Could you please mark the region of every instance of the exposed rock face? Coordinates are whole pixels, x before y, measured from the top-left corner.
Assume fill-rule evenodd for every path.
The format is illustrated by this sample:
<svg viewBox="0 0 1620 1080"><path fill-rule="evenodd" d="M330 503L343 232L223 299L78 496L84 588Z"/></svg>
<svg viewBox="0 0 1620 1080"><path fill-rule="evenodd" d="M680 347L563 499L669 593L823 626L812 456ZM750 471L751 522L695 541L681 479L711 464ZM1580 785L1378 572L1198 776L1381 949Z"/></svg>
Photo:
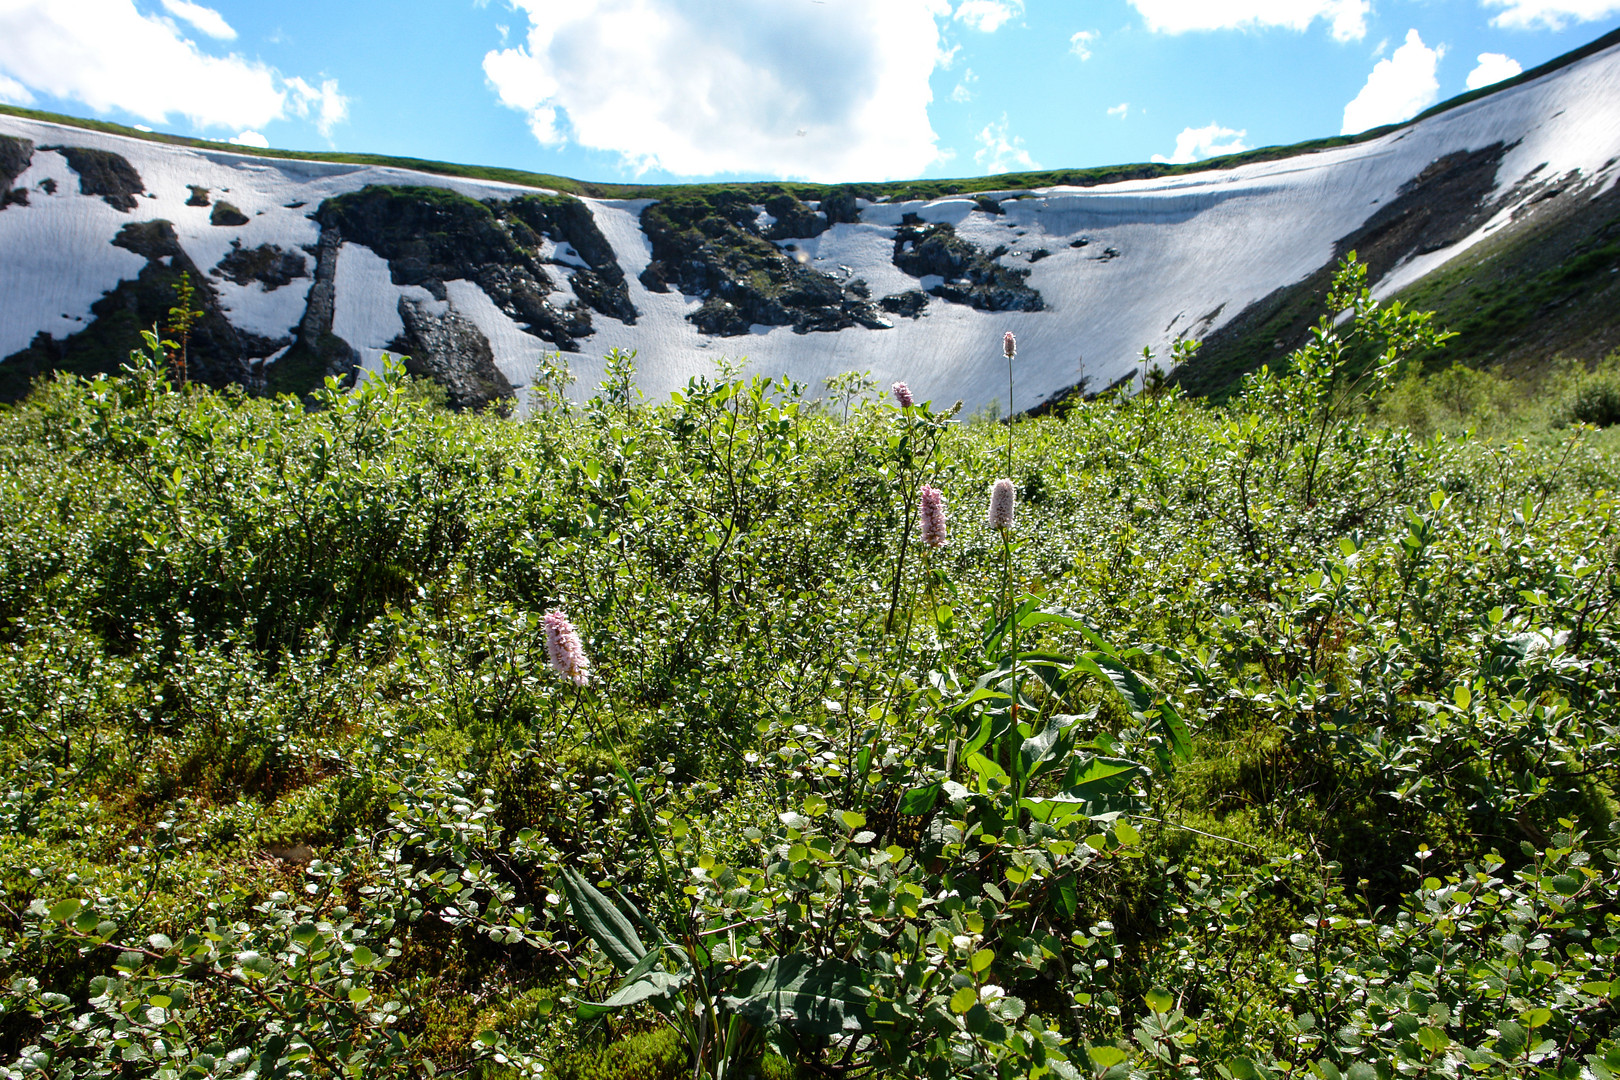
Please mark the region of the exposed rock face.
<svg viewBox="0 0 1620 1080"><path fill-rule="evenodd" d="M125 225L112 242L148 260L136 279L124 281L91 306L93 320L81 331L59 341L41 332L29 347L0 362L0 400L17 400L25 394L33 377L60 368L85 376L115 372L127 360L130 349L140 342L140 330L168 324L181 274L189 274L195 288L195 305L205 313L192 329L188 353L189 378L216 387L249 381L255 364L290 342L257 336L233 326L222 312L213 289L180 247L171 222L159 220Z"/></svg>
<svg viewBox="0 0 1620 1080"><path fill-rule="evenodd" d="M1025 284L1030 271L1022 268L1007 268L995 260L1007 250L1000 247L988 253L958 235L949 223L924 224L909 214L906 220L896 232L893 261L903 271L918 278L935 275L945 278L944 282L928 290L930 295L985 311L1041 311L1045 305L1040 293Z"/></svg>
<svg viewBox="0 0 1620 1080"><path fill-rule="evenodd" d="M253 249L244 249L239 240L234 240L231 249L210 272L213 276L224 277L243 287L253 281L260 282L267 292L288 284L294 279L308 277L306 256L302 253L285 251L276 245L263 244Z"/></svg>
<svg viewBox="0 0 1620 1080"><path fill-rule="evenodd" d="M210 216L210 224L217 227L238 227L248 223L250 219L230 202L220 200L214 204Z"/></svg>
<svg viewBox="0 0 1620 1080"><path fill-rule="evenodd" d="M702 307L687 318L706 334L730 337L747 333L752 325L792 326L796 332L833 331L857 325L879 330L893 326L867 298L840 285L833 277L802 265L757 233L757 215L745 193L731 190L710 195L682 193L648 206L641 214L642 228L651 240L653 258L640 280L652 291L665 292L673 285L687 295L705 298Z"/></svg>
<svg viewBox="0 0 1620 1080"><path fill-rule="evenodd" d="M497 201L479 202L438 187L370 187L325 201L316 215L324 230L338 229L346 240L362 244L388 261L394 284L422 286L439 299L446 297L445 282L460 279L476 281L501 309L535 335L567 351L579 351L577 338L591 333L590 309L574 300L559 308L546 299L556 289L539 257L539 238L527 224L510 213L510 204Z"/></svg>
<svg viewBox="0 0 1620 1080"><path fill-rule="evenodd" d="M196 207L206 207L210 205L210 190L206 187L194 184L187 184L190 195L184 205Z"/></svg>
<svg viewBox="0 0 1620 1080"><path fill-rule="evenodd" d="M486 338L472 322L452 308L441 315L432 314L422 302L403 297L399 300L399 313L405 328L405 334L391 343L390 349L404 355L405 368L413 375L433 379L446 388L449 406L458 410L477 410L515 398L514 389L495 364L493 352Z"/></svg>
<svg viewBox="0 0 1620 1080"><path fill-rule="evenodd" d="M134 210L137 205L136 197L145 191L145 186L140 176L125 158L110 151L67 146L41 147L62 153L70 168L80 176L80 194L100 197L111 206L126 212Z"/></svg>
<svg viewBox="0 0 1620 1080"><path fill-rule="evenodd" d="M266 372L266 387L270 392L306 393L316 388L329 376L344 381L351 379L359 364L359 355L348 343L332 332L335 307L335 279L338 256L343 240L342 232L334 226L323 229L315 251L316 267L303 318L292 346Z"/></svg>
<svg viewBox="0 0 1620 1080"><path fill-rule="evenodd" d="M927 307L928 295L920 290L909 290L902 293L883 297L878 303L884 311L914 319L919 318Z"/></svg>
<svg viewBox="0 0 1620 1080"><path fill-rule="evenodd" d="M597 312L633 326L638 314L630 300L625 275L611 246L597 225L588 207L578 199L563 195L551 196L532 195L518 198L505 205L503 212L527 225L530 230L555 242L569 244L590 269L576 269L569 278L577 296Z"/></svg>
<svg viewBox="0 0 1620 1080"><path fill-rule="evenodd" d="M32 164L33 144L30 140L7 136L0 136L0 210L13 203L27 205L27 191L23 188L12 189L12 183Z"/></svg>
<svg viewBox="0 0 1620 1080"><path fill-rule="evenodd" d="M1494 190L1498 168L1508 147L1499 142L1471 152L1457 152L1434 161L1355 231L1336 241L1333 260L1302 281L1279 288L1246 308L1205 339L1196 362L1173 375L1176 381L1196 394L1217 386L1232 386L1245 373L1280 359L1305 340L1320 311L1338 261L1353 250L1368 267L1368 280L1377 281L1404 258L1444 248L1467 236L1496 213L1500 202L1488 198ZM1501 199L1517 201L1524 192L1507 192Z"/></svg>
<svg viewBox="0 0 1620 1080"><path fill-rule="evenodd" d="M814 210L791 194L779 193L768 198L764 205L766 210L775 220L765 234L765 238L774 241L814 237L824 232L830 224L826 216Z"/></svg>

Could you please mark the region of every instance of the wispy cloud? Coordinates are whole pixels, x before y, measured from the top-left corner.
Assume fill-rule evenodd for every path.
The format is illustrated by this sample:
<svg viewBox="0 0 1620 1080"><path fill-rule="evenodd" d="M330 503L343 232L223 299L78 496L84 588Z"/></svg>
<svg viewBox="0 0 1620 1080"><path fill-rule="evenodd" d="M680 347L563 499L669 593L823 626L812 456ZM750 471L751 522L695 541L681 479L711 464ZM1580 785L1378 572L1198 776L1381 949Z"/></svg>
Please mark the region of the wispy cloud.
<svg viewBox="0 0 1620 1080"><path fill-rule="evenodd" d="M1335 38L1342 41L1362 39L1367 31L1366 20L1371 8L1370 0L1128 0L1143 17L1150 30L1174 34L1192 31L1281 28L1303 31L1318 19L1327 21Z"/></svg>
<svg viewBox="0 0 1620 1080"><path fill-rule="evenodd" d="M235 40L237 33L217 10L184 0L162 0L163 7L172 15L188 23L198 31L210 37L222 40Z"/></svg>
<svg viewBox="0 0 1620 1080"><path fill-rule="evenodd" d="M1127 118L1131 108L1130 103L1123 102L1115 106L1109 107L1106 111L1108 116L1117 116L1122 120Z"/></svg>
<svg viewBox="0 0 1620 1080"><path fill-rule="evenodd" d="M1428 48L1415 28L1409 30L1403 43L1391 56L1376 62L1361 92L1345 107L1341 134L1354 134L1379 126L1407 120L1439 99L1439 84L1435 72L1445 47Z"/></svg>
<svg viewBox="0 0 1620 1080"><path fill-rule="evenodd" d="M1200 128L1186 128L1178 135L1174 151L1170 156L1154 155L1152 160L1161 163L1183 164L1251 149L1243 140L1247 131L1227 128L1215 123Z"/></svg>
<svg viewBox="0 0 1620 1080"><path fill-rule="evenodd" d="M1018 171L1031 171L1041 168L1024 147L1023 138L1010 134L1007 116L1003 115L999 122L991 122L978 135L979 150L975 154L975 160L987 175Z"/></svg>
<svg viewBox="0 0 1620 1080"><path fill-rule="evenodd" d="M1485 6L1504 9L1490 20L1494 26L1510 28L1543 28L1559 31L1569 24L1606 18L1620 12L1620 0L1483 0Z"/></svg>
<svg viewBox="0 0 1620 1080"><path fill-rule="evenodd" d="M977 75L970 68L965 70L962 78L954 88L951 94L951 101L958 103L965 103L972 100L974 95L970 85L978 80Z"/></svg>
<svg viewBox="0 0 1620 1080"><path fill-rule="evenodd" d="M1081 30L1073 34L1070 39L1070 51L1082 61L1088 61L1093 55L1091 47L1099 36L1099 32L1092 30Z"/></svg>
<svg viewBox="0 0 1620 1080"><path fill-rule="evenodd" d="M1008 22L1024 14L1024 0L961 0L954 13L954 18L977 30L991 34Z"/></svg>

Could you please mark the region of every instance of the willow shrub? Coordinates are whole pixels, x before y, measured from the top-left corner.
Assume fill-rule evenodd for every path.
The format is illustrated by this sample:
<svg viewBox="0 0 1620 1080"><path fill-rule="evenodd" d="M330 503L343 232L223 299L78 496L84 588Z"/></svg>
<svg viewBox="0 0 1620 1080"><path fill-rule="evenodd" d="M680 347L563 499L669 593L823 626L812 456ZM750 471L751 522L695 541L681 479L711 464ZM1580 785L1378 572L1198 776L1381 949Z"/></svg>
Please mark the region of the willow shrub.
<svg viewBox="0 0 1620 1080"><path fill-rule="evenodd" d="M395 370L307 403L169 386L155 341L117 378L50 381L0 416L0 1064L5 1077L523 1075L612 1070L748 1075L869 1073L943 1076L1609 1076L1616 1067L1616 614L1615 459L1580 426L1496 442L1372 423L1365 405L1441 335L1421 316L1373 302L1352 262L1309 346L1217 410L1161 387L1013 425L1014 528L992 530L983 517L991 481L1007 474L1007 428L920 403L815 404L797 384L716 374L654 404L634 392L630 356L616 357L613 384L578 408L552 393L527 422L446 413ZM580 688L549 669L545 615L554 610L578 627L592 680ZM916 542L922 485L942 493L948 544Z"/></svg>

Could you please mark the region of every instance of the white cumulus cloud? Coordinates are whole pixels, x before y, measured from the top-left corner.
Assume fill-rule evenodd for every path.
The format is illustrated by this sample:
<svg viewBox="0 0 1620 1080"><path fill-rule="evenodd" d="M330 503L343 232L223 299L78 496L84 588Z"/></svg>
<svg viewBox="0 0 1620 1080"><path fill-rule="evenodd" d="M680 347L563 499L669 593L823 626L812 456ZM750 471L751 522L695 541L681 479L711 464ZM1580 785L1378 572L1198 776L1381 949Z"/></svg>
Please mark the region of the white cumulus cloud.
<svg viewBox="0 0 1620 1080"><path fill-rule="evenodd" d="M1302 32L1319 18L1330 23L1333 36L1339 40L1360 40L1367 32L1366 19L1371 7L1370 0L1129 0L1154 32L1179 33L1197 30L1286 28Z"/></svg>
<svg viewBox="0 0 1620 1080"><path fill-rule="evenodd" d="M1122 121L1128 117L1131 105L1127 102L1123 102L1117 105L1107 108L1107 115L1112 116L1118 116Z"/></svg>
<svg viewBox="0 0 1620 1080"><path fill-rule="evenodd" d="M992 33L1007 22L1024 15L1024 0L962 0L954 12L954 18L979 31Z"/></svg>
<svg viewBox="0 0 1620 1080"><path fill-rule="evenodd" d="M987 175L1019 171L1031 171L1041 168L1024 147L1022 138L1010 134L1007 118L1004 114L1000 121L988 124L978 135L979 149L975 154L975 160Z"/></svg>
<svg viewBox="0 0 1620 1080"><path fill-rule="evenodd" d="M262 134L253 130L245 130L227 141L233 144L264 149L268 149L270 144L267 138Z"/></svg>
<svg viewBox="0 0 1620 1080"><path fill-rule="evenodd" d="M1557 31L1572 23L1598 20L1620 13L1620 0L1483 0L1484 6L1504 9L1490 20L1494 26L1509 28L1544 28Z"/></svg>
<svg viewBox="0 0 1620 1080"><path fill-rule="evenodd" d="M1389 57L1376 63L1363 88L1345 108L1341 134L1355 134L1379 126L1407 120L1438 100L1440 90L1435 70L1445 47L1428 48L1416 29L1409 29L1403 44Z"/></svg>
<svg viewBox="0 0 1620 1080"><path fill-rule="evenodd" d="M1503 54L1497 53L1483 53L1478 55L1476 67L1471 71L1466 80L1465 87L1470 90L1481 88L1521 74L1523 69L1517 61Z"/></svg>
<svg viewBox="0 0 1620 1080"><path fill-rule="evenodd" d="M183 0L162 0L163 7L172 15L188 23L201 33L220 40L234 40L238 33L230 26L219 12L211 8Z"/></svg>
<svg viewBox="0 0 1620 1080"><path fill-rule="evenodd" d="M1204 127L1184 129L1177 137L1175 149L1171 155L1153 155L1153 162L1176 164L1188 163L1213 157L1242 152L1251 148L1243 142L1247 129L1239 130L1226 128L1216 123L1212 123Z"/></svg>
<svg viewBox="0 0 1620 1080"><path fill-rule="evenodd" d="M120 109L146 120L165 122L173 115L188 118L195 126L256 129L273 120L299 114L337 122L347 111L334 81L315 93L322 103L313 107L300 89L310 85L298 79L287 79L270 66L235 55L218 56L202 51L169 17L142 14L131 0L0 0L0 93L10 84L31 96L41 93L81 102L98 112ZM165 6L194 25L218 22L208 32L231 28L208 7L172 0Z"/></svg>
<svg viewBox="0 0 1620 1080"><path fill-rule="evenodd" d="M1070 51L1084 61L1088 60L1092 57L1091 45L1099 35L1097 31L1082 30L1073 34L1070 39Z"/></svg>
<svg viewBox="0 0 1620 1080"><path fill-rule="evenodd" d="M33 104L35 99L26 87L16 81L0 73L0 103L15 105L26 106Z"/></svg>
<svg viewBox="0 0 1620 1080"><path fill-rule="evenodd" d="M517 46L488 52L483 70L502 103L526 114L536 140L553 147L567 142L618 153L627 167L642 171L656 167L684 177L740 173L825 180L916 176L941 156L927 111L932 98L929 77L942 60L938 19L951 13L939 0L840 0L784 6L776 0L577 0L564 6L551 0L513 0L530 24Z"/></svg>

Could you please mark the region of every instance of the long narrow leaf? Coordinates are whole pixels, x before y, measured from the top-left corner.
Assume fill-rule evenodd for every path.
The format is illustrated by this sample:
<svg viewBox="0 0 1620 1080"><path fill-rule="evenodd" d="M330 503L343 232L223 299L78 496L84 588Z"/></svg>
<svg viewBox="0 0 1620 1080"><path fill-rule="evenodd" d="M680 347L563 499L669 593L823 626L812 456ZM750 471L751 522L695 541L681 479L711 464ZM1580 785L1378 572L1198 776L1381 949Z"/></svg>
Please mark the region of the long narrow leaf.
<svg viewBox="0 0 1620 1080"><path fill-rule="evenodd" d="M564 867L561 872L561 884L569 900L574 917L585 931L603 950L620 971L632 971L648 954L632 923L607 896L595 888L578 871Z"/></svg>

